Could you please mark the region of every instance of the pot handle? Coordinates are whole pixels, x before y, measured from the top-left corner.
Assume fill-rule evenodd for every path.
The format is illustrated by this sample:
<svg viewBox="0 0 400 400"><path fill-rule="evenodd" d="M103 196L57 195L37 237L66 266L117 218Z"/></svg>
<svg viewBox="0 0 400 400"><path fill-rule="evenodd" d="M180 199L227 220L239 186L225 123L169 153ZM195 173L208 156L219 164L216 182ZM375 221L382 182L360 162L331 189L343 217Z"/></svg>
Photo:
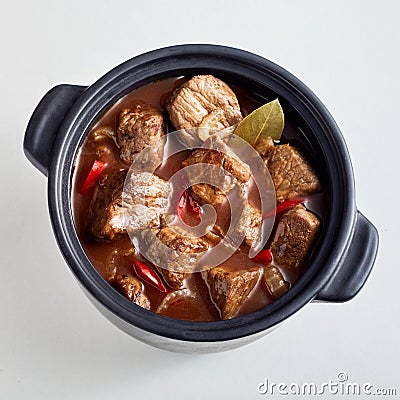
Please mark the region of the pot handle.
<svg viewBox="0 0 400 400"><path fill-rule="evenodd" d="M54 87L44 96L37 106L32 115L26 129L23 147L26 156L35 167L46 176L48 175L48 168L51 160L52 148L55 139L59 129L66 115L72 106L86 88L82 86L62 84Z"/></svg>
<svg viewBox="0 0 400 400"><path fill-rule="evenodd" d="M377 230L374 226L361 212L357 211L354 233L347 251L340 262L337 270L326 286L319 292L314 301L333 302L344 302L350 300L358 293L365 283L372 269L377 254L379 238Z"/></svg>

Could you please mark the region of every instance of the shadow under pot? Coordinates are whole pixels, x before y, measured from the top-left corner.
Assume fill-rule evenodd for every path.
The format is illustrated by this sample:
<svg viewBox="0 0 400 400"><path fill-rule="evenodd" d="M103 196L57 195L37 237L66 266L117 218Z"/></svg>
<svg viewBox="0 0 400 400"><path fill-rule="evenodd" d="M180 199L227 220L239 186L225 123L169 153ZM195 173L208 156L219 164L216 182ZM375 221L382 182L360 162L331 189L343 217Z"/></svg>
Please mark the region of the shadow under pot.
<svg viewBox="0 0 400 400"><path fill-rule="evenodd" d="M354 297L363 286L372 268L378 248L378 235L376 229L357 209L355 202L354 178L349 155L343 136L332 117L318 98L300 81L287 71L266 59L238 49L213 45L181 45L160 49L135 57L112 70L90 86L59 85L50 90L39 103L30 120L25 134L24 145L25 154L35 167L48 177L48 201L51 220L58 244L68 264L88 298L105 317L128 334L150 345L177 352L217 352L242 346L265 335L311 301L344 302ZM279 98L285 113L285 119L297 132L292 138L288 132L287 140L299 146L313 162L323 183L322 221L317 240L309 257L306 270L287 292L272 303L253 312L232 319L206 322L197 322L166 317L140 307L118 293L98 272L87 256L80 241L73 217L71 184L78 153L88 134L109 108L129 93L152 82L180 76L189 77L211 73L234 87L244 88L260 103Z"/></svg>

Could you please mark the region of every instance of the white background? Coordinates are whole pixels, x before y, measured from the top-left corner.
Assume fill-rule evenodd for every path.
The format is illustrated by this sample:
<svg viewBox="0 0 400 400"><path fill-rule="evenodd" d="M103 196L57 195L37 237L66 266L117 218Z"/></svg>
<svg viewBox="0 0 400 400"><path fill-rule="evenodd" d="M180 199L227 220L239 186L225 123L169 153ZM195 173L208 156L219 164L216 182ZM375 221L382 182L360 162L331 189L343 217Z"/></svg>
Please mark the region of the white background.
<svg viewBox="0 0 400 400"><path fill-rule="evenodd" d="M1 129L0 134L1 219L0 242L0 399L199 399L210 398L251 399L264 398L257 393L257 386L265 377L274 382L326 382L345 370L351 381L383 387L397 387L400 397L399 358L400 311L399 212L399 70L399 9L397 1L208 1L118 1L46 1L2 2L0 32L1 53L0 74ZM58 250L51 228L46 204L46 179L23 157L22 142L25 128L32 111L46 90L59 83L91 84L115 65L142 52L167 45L199 42L225 44L253 51L285 67L312 88L332 113L347 140L355 170L358 206L378 227L381 240L379 254L374 270L362 292L351 302L339 305L310 304L272 334L246 347L225 353L208 355L181 355L150 348L122 333L98 313L82 293Z"/></svg>

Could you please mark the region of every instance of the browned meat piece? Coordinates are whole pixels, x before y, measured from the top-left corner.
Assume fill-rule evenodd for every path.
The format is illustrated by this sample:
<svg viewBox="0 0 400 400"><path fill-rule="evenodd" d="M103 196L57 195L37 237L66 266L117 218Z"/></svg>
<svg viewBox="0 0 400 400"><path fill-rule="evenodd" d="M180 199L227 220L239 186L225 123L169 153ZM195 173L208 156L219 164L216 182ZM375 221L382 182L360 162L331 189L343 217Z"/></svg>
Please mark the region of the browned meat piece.
<svg viewBox="0 0 400 400"><path fill-rule="evenodd" d="M268 137L264 137L258 140L253 146L258 153L262 156L265 156L269 150L273 149L275 145L273 140L271 137L267 136Z"/></svg>
<svg viewBox="0 0 400 400"><path fill-rule="evenodd" d="M167 282L169 286L175 289L179 289L183 287L183 283L184 279L189 275L186 273L181 273L172 271L159 267L157 267L157 269L161 274L166 282Z"/></svg>
<svg viewBox="0 0 400 400"><path fill-rule="evenodd" d="M180 253L198 253L206 251L208 247L205 241L201 238L192 237L189 233L179 229L179 233L177 228L173 229L167 226L161 229L157 234L157 238L164 244L171 249L175 250Z"/></svg>
<svg viewBox="0 0 400 400"><path fill-rule="evenodd" d="M125 221L126 219L127 229L130 234L148 228L157 228L161 226L163 217L166 213L169 206L169 197L172 189L170 183L149 172L141 172L137 173L132 173L128 175L124 189L123 205L126 210Z"/></svg>
<svg viewBox="0 0 400 400"><path fill-rule="evenodd" d="M119 117L119 123L116 135L118 145L120 146L120 158L127 163L131 163L135 154L141 152L144 148L160 139L165 132L164 120L162 112L158 109L141 101L133 105L131 109L126 109L122 111Z"/></svg>
<svg viewBox="0 0 400 400"><path fill-rule="evenodd" d="M129 263L131 258L135 253L135 248L132 244L130 240L127 240L125 244L119 240L118 247L115 246L113 250L108 254L105 260L104 271L103 276L109 283L113 284L117 271L118 266L125 262L124 258L129 256Z"/></svg>
<svg viewBox="0 0 400 400"><path fill-rule="evenodd" d="M166 226L155 232L156 236L149 245L145 255L154 265L163 266L166 268L158 267L158 269L168 284L175 289L182 288L184 278L192 271L195 266L199 256L208 249L209 245L204 239L191 236L188 232L181 230L176 227L172 228Z"/></svg>
<svg viewBox="0 0 400 400"><path fill-rule="evenodd" d="M243 183L247 182L251 177L251 171L249 166L233 154L228 154L227 152L206 148L199 148L192 152L192 154L182 163L183 167L195 164L203 163L217 166L222 168L234 176L238 180Z"/></svg>
<svg viewBox="0 0 400 400"><path fill-rule="evenodd" d="M208 230L204 236L204 237L212 247L213 247L220 243L223 239L226 233L219 225L216 224L211 227L209 231Z"/></svg>
<svg viewBox="0 0 400 400"><path fill-rule="evenodd" d="M276 262L283 267L292 270L297 270L301 267L319 227L320 223L317 217L311 212L306 210L304 206L299 205L294 208L283 215L278 224L271 246L272 253Z"/></svg>
<svg viewBox="0 0 400 400"><path fill-rule="evenodd" d="M232 230L229 232L225 231L224 233L229 236L226 238L231 240L227 243L239 243L239 239L243 239L244 243L250 247L255 246L261 237L261 231L262 215L260 210L256 208L246 201L242 213L238 212L232 216L232 222L228 228Z"/></svg>
<svg viewBox="0 0 400 400"><path fill-rule="evenodd" d="M216 182L216 186L205 183L193 184L192 190L197 199L203 204L207 203L215 206L220 204L224 201L225 197L228 193L238 182L243 183L247 182L251 177L251 171L249 166L232 153L228 153L228 151L222 151L206 148L195 149L187 159L183 161L182 166L187 167L197 165L197 168L190 168L187 174L190 181L194 181L200 177L204 180L210 182ZM217 170L201 166L201 164L205 164L218 167L220 168Z"/></svg>
<svg viewBox="0 0 400 400"><path fill-rule="evenodd" d="M229 155L225 153L222 167L228 172L232 174L239 182L244 183L248 182L251 177L251 170L249 165L240 160L236 155L230 154Z"/></svg>
<svg viewBox="0 0 400 400"><path fill-rule="evenodd" d="M242 117L239 104L236 96L227 84L211 75L198 75L190 79L174 92L167 105L167 108L171 121L177 130L193 128L200 126L218 129L223 129L236 124L242 120Z"/></svg>
<svg viewBox="0 0 400 400"><path fill-rule="evenodd" d="M264 268L263 279L266 286L269 292L274 298L278 298L288 291L290 285L284 278L278 268L272 265L269 265Z"/></svg>
<svg viewBox="0 0 400 400"><path fill-rule="evenodd" d="M319 191L321 187L318 177L308 162L297 149L287 144L278 145L266 152L266 165L271 175L275 187L278 204L287 199L291 199L313 193Z"/></svg>
<svg viewBox="0 0 400 400"><path fill-rule="evenodd" d="M261 217L261 211L253 206L248 202L245 207L245 214L247 223L241 226L244 231L244 240L247 245L251 247L256 242L260 240Z"/></svg>
<svg viewBox="0 0 400 400"><path fill-rule="evenodd" d="M203 204L211 204L215 206L222 204L225 198L225 192L212 185L206 184L197 184L192 186L191 190L197 200Z"/></svg>
<svg viewBox="0 0 400 400"><path fill-rule="evenodd" d="M205 273L211 296L221 315L222 319L226 320L235 317L239 310L241 305L253 289L255 286L259 278L261 270L259 267L254 267L247 269L229 269L222 266L219 266L209 270Z"/></svg>
<svg viewBox="0 0 400 400"><path fill-rule="evenodd" d="M132 302L150 311L150 301L144 293L144 287L142 283L135 277L131 275L125 274L118 274L115 276L114 283L115 287L128 299Z"/></svg>
<svg viewBox="0 0 400 400"><path fill-rule="evenodd" d="M217 109L212 111L203 118L199 126L199 128L207 128L211 130L219 129L223 128L221 124L224 119L224 113L222 109Z"/></svg>
<svg viewBox="0 0 400 400"><path fill-rule="evenodd" d="M89 206L88 217L88 230L95 238L103 240L111 240L121 235L126 233L126 226L124 216L124 210L122 206L122 194L126 172L125 170L115 170L101 179L95 189Z"/></svg>

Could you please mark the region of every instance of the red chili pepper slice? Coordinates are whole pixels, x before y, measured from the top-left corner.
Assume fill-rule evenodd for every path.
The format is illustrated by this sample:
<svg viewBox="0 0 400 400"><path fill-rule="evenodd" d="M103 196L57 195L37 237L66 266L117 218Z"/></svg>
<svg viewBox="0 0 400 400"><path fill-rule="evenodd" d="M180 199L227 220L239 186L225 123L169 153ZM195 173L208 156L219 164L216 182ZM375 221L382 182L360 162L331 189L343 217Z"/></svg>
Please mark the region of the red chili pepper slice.
<svg viewBox="0 0 400 400"><path fill-rule="evenodd" d="M188 202L187 204L189 211L195 214L200 215L202 211L202 209L197 201L188 193L187 198Z"/></svg>
<svg viewBox="0 0 400 400"><path fill-rule="evenodd" d="M193 214L197 216L201 214L202 210L200 206L197 202L190 194L187 189L185 190L179 199L176 209L176 213L183 221L186 214L187 213Z"/></svg>
<svg viewBox="0 0 400 400"><path fill-rule="evenodd" d="M252 260L253 261L257 263L259 263L268 264L272 262L272 253L270 249L265 249L267 250L263 250L255 256Z"/></svg>
<svg viewBox="0 0 400 400"><path fill-rule="evenodd" d="M81 191L82 194L86 193L98 180L99 178L107 167L107 163L105 163L99 160L95 160L89 173L84 184L83 185Z"/></svg>
<svg viewBox="0 0 400 400"><path fill-rule="evenodd" d="M168 293L168 291L161 279L152 268L144 263L134 259L133 263L133 267L138 277L142 279L145 282L155 287L159 290L164 293Z"/></svg>
<svg viewBox="0 0 400 400"><path fill-rule="evenodd" d="M270 211L263 215L262 219L265 219L275 215L279 214L292 208L295 206L304 202L304 198L300 198L296 199L286 200L280 204L274 209Z"/></svg>

